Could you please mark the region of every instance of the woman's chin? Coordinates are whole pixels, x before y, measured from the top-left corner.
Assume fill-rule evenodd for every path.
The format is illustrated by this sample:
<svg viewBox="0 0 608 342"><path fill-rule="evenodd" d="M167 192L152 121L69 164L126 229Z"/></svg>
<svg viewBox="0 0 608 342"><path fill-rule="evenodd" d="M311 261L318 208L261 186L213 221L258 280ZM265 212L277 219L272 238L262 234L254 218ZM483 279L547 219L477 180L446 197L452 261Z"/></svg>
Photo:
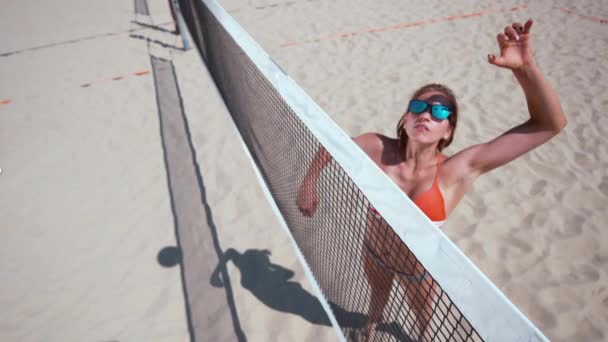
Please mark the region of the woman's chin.
<svg viewBox="0 0 608 342"><path fill-rule="evenodd" d="M432 145L437 143L439 142L432 139L427 135L429 134L415 134L411 136L408 136L408 141L412 143L413 144L423 146Z"/></svg>

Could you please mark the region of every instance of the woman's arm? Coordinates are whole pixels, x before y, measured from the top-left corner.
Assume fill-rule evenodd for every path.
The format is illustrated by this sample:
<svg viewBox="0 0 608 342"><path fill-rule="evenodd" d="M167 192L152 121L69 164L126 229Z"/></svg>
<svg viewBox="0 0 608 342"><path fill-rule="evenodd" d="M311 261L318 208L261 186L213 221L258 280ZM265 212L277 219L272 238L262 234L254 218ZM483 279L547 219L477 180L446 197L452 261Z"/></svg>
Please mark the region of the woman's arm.
<svg viewBox="0 0 608 342"><path fill-rule="evenodd" d="M507 163L549 140L560 132L566 125L566 118L561 106L557 93L553 90L532 58L530 30L533 24L532 20L528 20L524 26L517 23L507 27L497 38L500 49L500 56L489 55L488 60L491 64L511 70L516 78L525 95L530 118L525 122L513 128L489 142L473 146L462 151L452 157L456 172L462 176L456 178L471 180L482 174Z"/></svg>
<svg viewBox="0 0 608 342"><path fill-rule="evenodd" d="M296 203L301 212L306 216L312 216L316 210L319 200L316 186L318 178L323 170L332 159L331 155L321 145L312 161L302 182L298 190ZM374 133L366 133L352 139L365 152L369 155L374 150L381 148L381 141L378 135Z"/></svg>
<svg viewBox="0 0 608 342"><path fill-rule="evenodd" d="M316 210L319 202L316 186L317 181L322 171L331 159L331 155L327 152L323 146L320 146L312 161L304 178L298 190L296 201L296 204L301 212L306 216L312 216Z"/></svg>
<svg viewBox="0 0 608 342"><path fill-rule="evenodd" d="M306 183L312 183L316 184L318 178L322 171L332 158L330 154L326 150L323 146L320 146L311 163L308 170L303 182Z"/></svg>

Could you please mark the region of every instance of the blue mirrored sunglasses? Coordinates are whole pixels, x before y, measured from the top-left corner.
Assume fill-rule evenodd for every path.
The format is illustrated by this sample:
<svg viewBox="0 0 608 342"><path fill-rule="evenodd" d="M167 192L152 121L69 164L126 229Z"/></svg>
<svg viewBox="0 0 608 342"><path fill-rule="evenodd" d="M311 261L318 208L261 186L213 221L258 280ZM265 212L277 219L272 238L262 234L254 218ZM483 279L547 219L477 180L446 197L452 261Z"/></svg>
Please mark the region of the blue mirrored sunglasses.
<svg viewBox="0 0 608 342"><path fill-rule="evenodd" d="M444 120L448 118L452 113L451 109L445 105L437 104L432 104L422 100L416 99L409 102L408 111L417 114L422 114L430 108L430 113L433 118L440 120Z"/></svg>

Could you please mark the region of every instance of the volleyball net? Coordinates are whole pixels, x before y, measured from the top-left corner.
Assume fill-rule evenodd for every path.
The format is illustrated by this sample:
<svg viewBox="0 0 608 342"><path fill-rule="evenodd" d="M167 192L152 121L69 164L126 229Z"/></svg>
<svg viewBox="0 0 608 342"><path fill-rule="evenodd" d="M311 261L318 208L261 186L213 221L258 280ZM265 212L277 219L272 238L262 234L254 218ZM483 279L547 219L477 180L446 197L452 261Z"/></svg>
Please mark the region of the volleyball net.
<svg viewBox="0 0 608 342"><path fill-rule="evenodd" d="M359 340L366 331L367 322L378 322L372 337L382 341L546 341L545 337L406 196L358 147L351 139L273 60L215 0L179 0L180 11L194 44L212 76L230 114L262 186L279 221L285 228L320 300L341 340ZM316 197L318 204L314 213L302 214L302 202L314 201Z"/></svg>

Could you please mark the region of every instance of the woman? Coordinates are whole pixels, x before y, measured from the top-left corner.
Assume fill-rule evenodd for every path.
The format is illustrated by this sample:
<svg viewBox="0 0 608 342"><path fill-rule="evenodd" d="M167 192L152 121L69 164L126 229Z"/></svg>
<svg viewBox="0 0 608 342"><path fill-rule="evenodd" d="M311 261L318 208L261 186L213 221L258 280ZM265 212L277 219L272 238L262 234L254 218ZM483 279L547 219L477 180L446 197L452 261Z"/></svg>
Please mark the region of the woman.
<svg viewBox="0 0 608 342"><path fill-rule="evenodd" d="M397 140L374 133L363 134L353 139L359 146L421 209L432 220L439 226L453 210L478 176L505 164L544 143L559 133L567 124L558 96L545 79L533 60L531 46L531 29L534 22L530 19L523 25L516 23L506 27L497 37L500 52L500 56L488 55L488 62L496 66L511 70L524 92L530 116L528 120L488 142L469 147L451 156L445 156L440 152L451 143L458 119L458 106L454 95L449 88L436 84L424 86L415 92L406 112L401 118L397 126ZM365 333L367 338L373 338L376 326L380 320L394 279L406 290L408 303L416 313L420 339L430 340L430 332L425 333L430 317L434 282L413 257L404 259L395 255L410 255L404 243L390 251L385 250L386 243L376 243L392 230L376 219L374 209L370 208L364 246L364 259L365 271L372 290L369 308L369 318ZM298 206L305 215L312 215L317 208L316 179L331 157L322 150L314 160L298 194Z"/></svg>

